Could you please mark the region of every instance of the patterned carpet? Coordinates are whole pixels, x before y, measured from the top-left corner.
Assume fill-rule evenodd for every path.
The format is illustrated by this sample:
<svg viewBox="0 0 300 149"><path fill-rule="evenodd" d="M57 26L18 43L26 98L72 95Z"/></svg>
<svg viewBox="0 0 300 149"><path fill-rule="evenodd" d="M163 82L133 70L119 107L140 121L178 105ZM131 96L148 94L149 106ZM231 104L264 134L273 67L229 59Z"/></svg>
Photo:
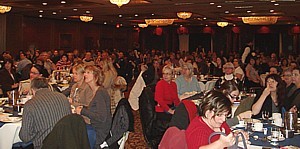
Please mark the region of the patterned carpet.
<svg viewBox="0 0 300 149"><path fill-rule="evenodd" d="M128 140L127 140L125 145L125 149L150 149L147 145L147 143L145 142L142 130L142 126L141 124L139 111L133 111L134 119L134 132L129 133L129 135Z"/></svg>

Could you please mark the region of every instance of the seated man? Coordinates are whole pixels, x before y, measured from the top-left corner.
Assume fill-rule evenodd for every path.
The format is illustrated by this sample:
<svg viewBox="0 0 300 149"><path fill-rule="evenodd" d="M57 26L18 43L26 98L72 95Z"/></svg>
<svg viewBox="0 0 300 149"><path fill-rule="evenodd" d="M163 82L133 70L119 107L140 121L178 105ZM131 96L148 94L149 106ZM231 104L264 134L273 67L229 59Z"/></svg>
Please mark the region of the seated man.
<svg viewBox="0 0 300 149"><path fill-rule="evenodd" d="M48 82L45 78L41 77L37 77L31 81L31 87L33 94L33 98L27 102L24 106L22 125L19 135L20 139L25 142L32 141L35 149L38 149L42 147L42 142L46 136L50 133L55 124L63 117L71 113L71 107L66 96L60 93L51 91L48 87Z"/></svg>

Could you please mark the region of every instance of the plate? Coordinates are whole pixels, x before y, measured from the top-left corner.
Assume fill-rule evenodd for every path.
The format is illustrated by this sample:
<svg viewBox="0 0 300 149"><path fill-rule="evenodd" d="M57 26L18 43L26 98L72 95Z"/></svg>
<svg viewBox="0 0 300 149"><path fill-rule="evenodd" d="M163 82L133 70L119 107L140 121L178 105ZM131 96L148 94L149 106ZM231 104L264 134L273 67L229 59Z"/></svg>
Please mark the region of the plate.
<svg viewBox="0 0 300 149"><path fill-rule="evenodd" d="M284 141L286 139L284 137L280 137L279 140L280 141ZM271 136L267 136L268 141L269 140L272 140Z"/></svg>
<svg viewBox="0 0 300 149"><path fill-rule="evenodd" d="M14 107L10 104L5 104L4 107L8 108L12 108Z"/></svg>
<svg viewBox="0 0 300 149"><path fill-rule="evenodd" d="M20 117L3 117L5 118L1 118L0 121L3 122L9 123L10 121L10 123L13 122L17 122L22 120L22 118Z"/></svg>
<svg viewBox="0 0 300 149"><path fill-rule="evenodd" d="M244 128L245 127L245 123L244 125L240 124L238 124L233 127L238 128Z"/></svg>

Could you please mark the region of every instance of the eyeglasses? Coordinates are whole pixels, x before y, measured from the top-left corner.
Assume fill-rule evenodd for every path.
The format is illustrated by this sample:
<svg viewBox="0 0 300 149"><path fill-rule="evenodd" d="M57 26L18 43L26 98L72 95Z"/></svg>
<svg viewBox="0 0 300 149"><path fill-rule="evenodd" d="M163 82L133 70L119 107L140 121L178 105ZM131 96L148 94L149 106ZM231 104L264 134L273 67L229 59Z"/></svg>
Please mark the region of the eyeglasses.
<svg viewBox="0 0 300 149"><path fill-rule="evenodd" d="M286 77L290 77L294 75L291 74L287 74L282 76Z"/></svg>
<svg viewBox="0 0 300 149"><path fill-rule="evenodd" d="M172 73L163 73L163 75L172 75Z"/></svg>
<svg viewBox="0 0 300 149"><path fill-rule="evenodd" d="M237 100L241 99L240 98L239 96L234 96L230 94L229 93L230 98Z"/></svg>
<svg viewBox="0 0 300 149"><path fill-rule="evenodd" d="M294 73L291 75L296 77L300 75L298 74L297 74Z"/></svg>
<svg viewBox="0 0 300 149"><path fill-rule="evenodd" d="M216 116L220 117L225 116L227 118L231 117L233 115L230 113L217 113Z"/></svg>
<svg viewBox="0 0 300 149"><path fill-rule="evenodd" d="M35 72L30 71L30 74L39 75L41 73Z"/></svg>
<svg viewBox="0 0 300 149"><path fill-rule="evenodd" d="M267 80L267 83L272 83L272 84L277 82L274 80Z"/></svg>

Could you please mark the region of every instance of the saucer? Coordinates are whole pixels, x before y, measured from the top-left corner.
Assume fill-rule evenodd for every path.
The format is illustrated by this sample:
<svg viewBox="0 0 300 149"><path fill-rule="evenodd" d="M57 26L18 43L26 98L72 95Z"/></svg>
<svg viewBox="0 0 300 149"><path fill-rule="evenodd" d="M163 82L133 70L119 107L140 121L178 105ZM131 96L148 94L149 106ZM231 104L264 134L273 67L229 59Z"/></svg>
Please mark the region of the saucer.
<svg viewBox="0 0 300 149"><path fill-rule="evenodd" d="M247 125L243 124L239 124L235 125L235 128L243 128Z"/></svg>
<svg viewBox="0 0 300 149"><path fill-rule="evenodd" d="M278 141L284 141L286 139L284 137L280 137ZM271 141L272 140L271 136L267 136L267 139Z"/></svg>

